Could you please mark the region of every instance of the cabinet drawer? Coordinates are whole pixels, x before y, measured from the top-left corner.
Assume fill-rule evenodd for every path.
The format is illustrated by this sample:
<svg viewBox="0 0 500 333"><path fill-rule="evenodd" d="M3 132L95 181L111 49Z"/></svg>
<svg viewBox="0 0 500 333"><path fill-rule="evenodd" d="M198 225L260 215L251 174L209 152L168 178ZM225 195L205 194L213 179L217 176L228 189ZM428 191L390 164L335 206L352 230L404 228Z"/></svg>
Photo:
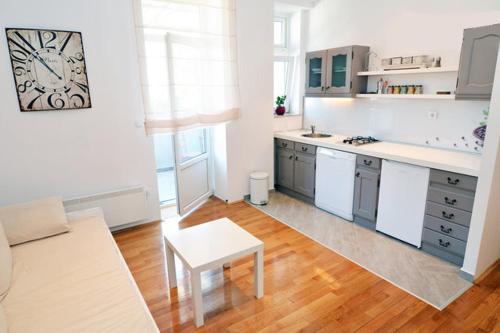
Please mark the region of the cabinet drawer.
<svg viewBox="0 0 500 333"><path fill-rule="evenodd" d="M371 168L379 170L380 169L381 161L379 158L362 155L357 155L356 159L357 165Z"/></svg>
<svg viewBox="0 0 500 333"><path fill-rule="evenodd" d="M425 252L438 257L455 264L458 266L462 266L464 258L463 257L447 251L443 250L432 245L428 243L422 243L422 245L421 249Z"/></svg>
<svg viewBox="0 0 500 333"><path fill-rule="evenodd" d="M430 182L433 182L446 185L454 188L458 188L467 190L475 192L477 183L477 178L475 177L460 174L439 170L432 169L430 175Z"/></svg>
<svg viewBox="0 0 500 333"><path fill-rule="evenodd" d="M316 146L312 145L295 142L295 150L301 152L305 153L314 154L316 153Z"/></svg>
<svg viewBox="0 0 500 333"><path fill-rule="evenodd" d="M465 241L467 241L468 234L469 230L468 228L460 225L448 222L426 214L424 221L424 226L429 229L431 229L440 233Z"/></svg>
<svg viewBox="0 0 500 333"><path fill-rule="evenodd" d="M471 212L473 207L474 197L471 195L464 192L466 191L454 191L452 192L447 189L443 188L439 186L434 185L429 187L428 200L434 202L450 207L465 210Z"/></svg>
<svg viewBox="0 0 500 333"><path fill-rule="evenodd" d="M281 139L276 139L276 145L281 148L294 149L294 142L292 141Z"/></svg>
<svg viewBox="0 0 500 333"><path fill-rule="evenodd" d="M454 254L463 257L465 252L466 246L466 242L447 236L427 228L424 228L422 238L422 242L433 246L443 251L446 251Z"/></svg>
<svg viewBox="0 0 500 333"><path fill-rule="evenodd" d="M471 213L466 211L461 210L449 207L450 206L441 205L430 201L427 202L426 211L427 214L447 221L460 224L467 227L470 225Z"/></svg>

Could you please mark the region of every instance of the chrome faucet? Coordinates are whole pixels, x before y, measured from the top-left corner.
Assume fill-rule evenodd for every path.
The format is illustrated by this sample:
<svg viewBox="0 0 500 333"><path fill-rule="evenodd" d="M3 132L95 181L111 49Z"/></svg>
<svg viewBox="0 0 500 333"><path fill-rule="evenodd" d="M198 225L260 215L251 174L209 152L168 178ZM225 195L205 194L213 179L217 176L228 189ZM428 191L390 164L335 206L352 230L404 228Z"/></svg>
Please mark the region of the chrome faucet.
<svg viewBox="0 0 500 333"><path fill-rule="evenodd" d="M312 134L315 134L315 125L311 125L311 130Z"/></svg>

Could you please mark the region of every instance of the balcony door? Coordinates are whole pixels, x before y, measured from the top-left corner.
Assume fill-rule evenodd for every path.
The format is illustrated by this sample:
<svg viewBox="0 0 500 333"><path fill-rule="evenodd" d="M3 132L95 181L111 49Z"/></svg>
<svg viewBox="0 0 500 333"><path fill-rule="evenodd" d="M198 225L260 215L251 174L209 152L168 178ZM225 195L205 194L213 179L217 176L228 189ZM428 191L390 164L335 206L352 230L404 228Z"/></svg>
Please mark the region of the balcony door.
<svg viewBox="0 0 500 333"><path fill-rule="evenodd" d="M205 201L212 194L209 157L210 155L208 141L208 129L198 128L196 129L179 132L174 135L175 164L177 188L177 206L179 215L184 215L188 213Z"/></svg>

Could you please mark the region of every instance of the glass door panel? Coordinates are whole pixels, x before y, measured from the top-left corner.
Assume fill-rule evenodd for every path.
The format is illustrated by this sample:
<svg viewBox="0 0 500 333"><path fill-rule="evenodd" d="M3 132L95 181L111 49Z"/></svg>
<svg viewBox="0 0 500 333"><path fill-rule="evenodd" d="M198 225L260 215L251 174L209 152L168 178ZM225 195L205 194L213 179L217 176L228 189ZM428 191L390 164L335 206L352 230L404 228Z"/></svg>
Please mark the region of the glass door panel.
<svg viewBox="0 0 500 333"><path fill-rule="evenodd" d="M332 79L331 86L336 88L345 87L347 82L346 78L347 70L347 54L340 54L338 55L332 56L332 66L331 71Z"/></svg>
<svg viewBox="0 0 500 333"><path fill-rule="evenodd" d="M308 83L309 87L314 88L320 88L322 84L322 58L313 58L309 60L309 79Z"/></svg>

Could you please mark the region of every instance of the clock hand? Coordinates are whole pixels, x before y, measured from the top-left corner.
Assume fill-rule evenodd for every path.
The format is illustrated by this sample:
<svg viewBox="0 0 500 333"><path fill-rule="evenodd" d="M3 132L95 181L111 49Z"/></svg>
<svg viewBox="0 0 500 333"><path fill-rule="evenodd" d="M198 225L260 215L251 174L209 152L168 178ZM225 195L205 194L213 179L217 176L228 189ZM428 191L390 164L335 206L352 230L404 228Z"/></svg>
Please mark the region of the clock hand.
<svg viewBox="0 0 500 333"><path fill-rule="evenodd" d="M45 61L37 55L34 55L35 59L36 59L43 65L52 73L60 80L62 80L62 77L57 74L51 67L49 67Z"/></svg>

